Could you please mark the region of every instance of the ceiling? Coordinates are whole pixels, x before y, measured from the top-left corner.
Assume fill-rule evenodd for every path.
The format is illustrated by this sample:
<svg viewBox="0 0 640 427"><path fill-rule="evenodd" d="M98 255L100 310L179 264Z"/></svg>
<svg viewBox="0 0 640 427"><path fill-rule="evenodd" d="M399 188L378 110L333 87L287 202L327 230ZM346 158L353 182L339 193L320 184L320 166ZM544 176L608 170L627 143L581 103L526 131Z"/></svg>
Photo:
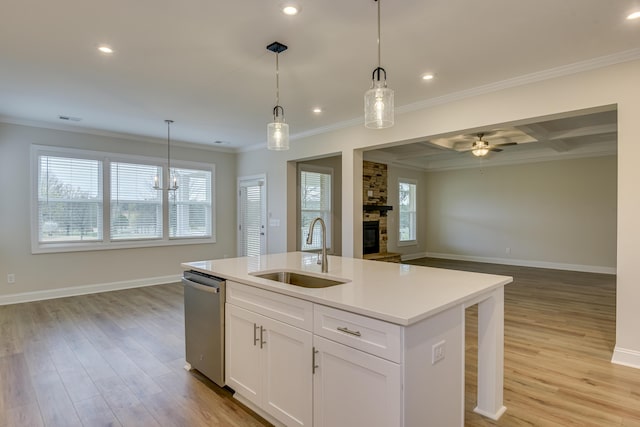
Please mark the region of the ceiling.
<svg viewBox="0 0 640 427"><path fill-rule="evenodd" d="M366 152L365 159L381 161L399 166L428 170L458 169L459 168L520 163L553 159L612 155L617 153L617 111L612 107L604 107L597 110L586 112L575 112L550 119L538 119L515 125L484 128L457 134L435 137L416 142L393 145ZM476 157L470 151L472 144L480 138L490 144L488 145L502 151L491 152L483 157Z"/></svg>
<svg viewBox="0 0 640 427"><path fill-rule="evenodd" d="M293 139L362 120L364 91L369 87L372 70L376 67L376 3L372 0L297 0L301 10L297 16L286 16L280 12L282 0L207 1L201 0L149 0L97 2L84 0L3 0L0 18L0 121L95 132L108 132L142 138L165 138L165 119L173 119L172 140L243 150L264 143L275 100L275 55L265 49L274 40L288 45L290 49L280 54L280 97ZM387 69L389 86L395 90L396 109L514 78L621 53L638 51L640 20L625 20L626 15L640 8L637 0L528 0L469 0L384 1L382 5L382 66ZM540 124L541 128L507 128L494 135L495 140L516 140L523 144L506 148L502 154L525 147L529 140L541 141L556 150L573 143L569 138L548 139L564 122ZM431 150L456 150L468 143L468 138L447 139L420 142ZM103 43L113 46L114 55L101 55L96 48ZM420 79L426 71L436 75L430 82ZM60 120L59 116L81 119L77 121ZM312 113L313 107L322 107L323 113Z"/></svg>

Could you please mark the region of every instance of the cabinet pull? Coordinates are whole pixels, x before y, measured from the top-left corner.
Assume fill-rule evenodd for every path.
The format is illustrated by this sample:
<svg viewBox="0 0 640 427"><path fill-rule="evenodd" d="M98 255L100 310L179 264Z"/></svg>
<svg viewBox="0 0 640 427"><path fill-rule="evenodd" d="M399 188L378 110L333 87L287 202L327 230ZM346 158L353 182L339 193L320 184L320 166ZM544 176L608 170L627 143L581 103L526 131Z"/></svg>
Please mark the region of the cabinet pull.
<svg viewBox="0 0 640 427"><path fill-rule="evenodd" d="M354 336L361 337L361 333L358 331L353 331L349 329L346 327L337 327L337 330Z"/></svg>
<svg viewBox="0 0 640 427"><path fill-rule="evenodd" d="M264 341L263 336L263 334L266 329L264 329L261 325L260 327L260 348L262 349L264 344L266 344L266 341Z"/></svg>
<svg viewBox="0 0 640 427"><path fill-rule="evenodd" d="M315 374L317 368L319 368L319 365L316 364L316 355L318 352L314 346L312 349L312 374Z"/></svg>
<svg viewBox="0 0 640 427"><path fill-rule="evenodd" d="M254 341L253 345L256 346L259 340L259 338L257 336L257 330L259 327L255 322L254 324Z"/></svg>

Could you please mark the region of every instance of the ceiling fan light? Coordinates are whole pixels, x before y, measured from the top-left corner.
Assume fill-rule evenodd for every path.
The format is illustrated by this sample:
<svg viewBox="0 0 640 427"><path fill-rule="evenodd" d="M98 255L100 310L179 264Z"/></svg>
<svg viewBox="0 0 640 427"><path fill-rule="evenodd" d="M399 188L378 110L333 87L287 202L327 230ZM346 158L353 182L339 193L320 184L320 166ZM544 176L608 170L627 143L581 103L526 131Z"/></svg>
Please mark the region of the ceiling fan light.
<svg viewBox="0 0 640 427"><path fill-rule="evenodd" d="M394 125L394 91L386 86L386 80L374 80L371 88L365 92L364 99L364 103L365 127L372 129L381 129L390 127Z"/></svg>
<svg viewBox="0 0 640 427"><path fill-rule="evenodd" d="M486 147L480 147L472 150L472 154L477 157L482 157L487 155L489 151L490 150Z"/></svg>

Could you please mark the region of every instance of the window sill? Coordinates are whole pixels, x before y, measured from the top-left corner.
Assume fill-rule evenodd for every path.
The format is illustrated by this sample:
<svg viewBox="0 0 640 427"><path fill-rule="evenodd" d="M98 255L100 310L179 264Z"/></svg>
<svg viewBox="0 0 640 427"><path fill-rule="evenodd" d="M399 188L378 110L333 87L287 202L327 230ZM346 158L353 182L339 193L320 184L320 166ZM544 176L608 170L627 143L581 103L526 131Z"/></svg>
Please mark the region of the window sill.
<svg viewBox="0 0 640 427"><path fill-rule="evenodd" d="M398 247L407 246L416 246L418 245L417 240L413 240L409 241L398 241L397 244Z"/></svg>
<svg viewBox="0 0 640 427"><path fill-rule="evenodd" d="M31 254L60 253L124 249L133 249L157 247L164 247L203 244L211 244L216 243L215 236L211 238L189 238L175 239L129 241L115 242L93 242L68 244L64 243L41 243L32 246Z"/></svg>

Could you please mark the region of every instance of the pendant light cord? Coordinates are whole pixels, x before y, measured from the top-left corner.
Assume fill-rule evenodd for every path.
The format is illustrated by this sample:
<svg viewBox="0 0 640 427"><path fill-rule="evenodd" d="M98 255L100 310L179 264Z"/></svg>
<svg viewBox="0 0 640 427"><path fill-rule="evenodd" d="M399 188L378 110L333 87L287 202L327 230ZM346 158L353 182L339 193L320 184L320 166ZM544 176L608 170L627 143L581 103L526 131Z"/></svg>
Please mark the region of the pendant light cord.
<svg viewBox="0 0 640 427"><path fill-rule="evenodd" d="M378 67L381 68L381 46L380 48L381 42L381 27L380 10L380 6L381 0L375 0L377 3L378 9L377 7L378 19L377 23L378 27L378 36L377 40L378 50Z"/></svg>
<svg viewBox="0 0 640 427"><path fill-rule="evenodd" d="M170 120L165 120L167 124L167 131L168 151L168 180L170 181L171 178L170 163L170 124L174 121Z"/></svg>
<svg viewBox="0 0 640 427"><path fill-rule="evenodd" d="M279 53L276 53L276 107L279 106Z"/></svg>

